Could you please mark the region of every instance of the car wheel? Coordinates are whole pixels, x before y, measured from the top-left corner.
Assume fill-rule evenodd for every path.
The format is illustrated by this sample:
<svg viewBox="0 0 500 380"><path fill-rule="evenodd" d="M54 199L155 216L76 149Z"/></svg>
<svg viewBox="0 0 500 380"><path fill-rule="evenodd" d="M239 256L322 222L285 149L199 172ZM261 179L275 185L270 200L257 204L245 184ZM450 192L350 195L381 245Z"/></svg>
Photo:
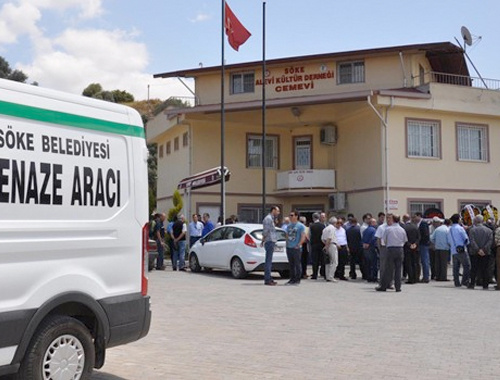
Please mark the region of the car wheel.
<svg viewBox="0 0 500 380"><path fill-rule="evenodd" d="M90 379L95 359L95 350L92 336L86 326L77 319L66 316L52 316L36 332L28 348L16 379L27 379L40 380L61 378L68 379Z"/></svg>
<svg viewBox="0 0 500 380"><path fill-rule="evenodd" d="M290 271L288 270L283 270L279 271L279 273L280 277L286 279L286 278L290 278Z"/></svg>
<svg viewBox="0 0 500 380"><path fill-rule="evenodd" d="M200 267L198 259L196 254L195 253L191 253L189 259L189 266L191 271L197 273L201 271L201 267Z"/></svg>
<svg viewBox="0 0 500 380"><path fill-rule="evenodd" d="M236 257L231 261L231 272L233 277L237 279L241 279L246 277L247 273L242 262L240 258Z"/></svg>

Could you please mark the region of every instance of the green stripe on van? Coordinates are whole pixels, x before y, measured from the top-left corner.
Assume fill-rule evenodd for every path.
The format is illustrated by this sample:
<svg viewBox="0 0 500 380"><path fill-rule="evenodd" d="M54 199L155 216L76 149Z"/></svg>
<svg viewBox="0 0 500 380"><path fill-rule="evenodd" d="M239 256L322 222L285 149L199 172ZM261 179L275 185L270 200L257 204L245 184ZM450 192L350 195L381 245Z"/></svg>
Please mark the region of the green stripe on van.
<svg viewBox="0 0 500 380"><path fill-rule="evenodd" d="M8 102L0 101L0 114L44 122L73 127L104 132L145 138L145 133L143 127L127 124L122 124L84 116L50 110Z"/></svg>

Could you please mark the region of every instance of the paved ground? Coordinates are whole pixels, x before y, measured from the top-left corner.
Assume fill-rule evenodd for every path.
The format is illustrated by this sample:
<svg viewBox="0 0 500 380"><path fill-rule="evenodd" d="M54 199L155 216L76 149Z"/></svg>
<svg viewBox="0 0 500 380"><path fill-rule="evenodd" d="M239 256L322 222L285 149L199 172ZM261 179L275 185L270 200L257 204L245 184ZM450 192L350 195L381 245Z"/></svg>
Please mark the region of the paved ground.
<svg viewBox="0 0 500 380"><path fill-rule="evenodd" d="M202 379L469 379L500 379L500 330L498 323L500 312L500 292L453 288L453 282L406 285L401 293L389 292L383 293L375 292L372 285L360 280L336 283L306 280L298 287L279 286L273 287L263 286L262 275L253 275L245 280L235 280L225 273L199 274L167 271L150 273L150 293L152 297L153 320L149 335L141 341L108 350L106 365L94 374L93 380Z"/></svg>

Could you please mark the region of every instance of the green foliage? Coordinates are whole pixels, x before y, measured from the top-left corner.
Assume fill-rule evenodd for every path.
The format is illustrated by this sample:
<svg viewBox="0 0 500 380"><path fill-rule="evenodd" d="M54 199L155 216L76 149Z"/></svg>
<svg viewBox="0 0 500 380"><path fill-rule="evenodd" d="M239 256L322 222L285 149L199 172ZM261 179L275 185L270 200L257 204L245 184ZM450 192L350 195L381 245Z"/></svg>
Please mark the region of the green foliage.
<svg viewBox="0 0 500 380"><path fill-rule="evenodd" d="M183 108L192 107L189 103L182 100L178 98L172 97L170 97L170 98L163 102L157 105L156 106L153 110L153 115L156 115L155 116L159 114L169 107L178 108Z"/></svg>
<svg viewBox="0 0 500 380"><path fill-rule="evenodd" d="M110 91L102 91L98 93L97 93L91 97L98 99L110 102L116 103L112 92Z"/></svg>
<svg viewBox="0 0 500 380"><path fill-rule="evenodd" d="M131 94L123 90L113 90L112 93L115 102L120 104L125 103L129 103L134 101L134 96Z"/></svg>
<svg viewBox="0 0 500 380"><path fill-rule="evenodd" d="M148 149L149 153L148 158L148 175L149 197L150 213L152 213L156 207L157 185L157 144L148 144Z"/></svg>
<svg viewBox="0 0 500 380"><path fill-rule="evenodd" d="M175 216L179 214L183 207L183 202L182 197L179 191L175 190L173 194L173 205L174 207L169 210L168 215L168 220L171 221L173 220Z"/></svg>
<svg viewBox="0 0 500 380"><path fill-rule="evenodd" d="M148 190L149 210L149 215L153 215L152 214L156 209L156 195L153 191L157 189L154 189L150 186Z"/></svg>
<svg viewBox="0 0 500 380"><path fill-rule="evenodd" d="M11 80L19 82L25 83L28 78L28 77L25 73L20 70L12 70L12 69L7 61L2 57L0 57L0 78Z"/></svg>
<svg viewBox="0 0 500 380"><path fill-rule="evenodd" d="M83 90L82 95L88 97L95 97L95 95L103 91L102 86L98 83L94 83L90 84Z"/></svg>
<svg viewBox="0 0 500 380"><path fill-rule="evenodd" d="M83 90L82 95L107 101L117 103L129 103L134 101L133 95L123 90L119 90L117 89L112 91L104 90L100 83L92 83Z"/></svg>

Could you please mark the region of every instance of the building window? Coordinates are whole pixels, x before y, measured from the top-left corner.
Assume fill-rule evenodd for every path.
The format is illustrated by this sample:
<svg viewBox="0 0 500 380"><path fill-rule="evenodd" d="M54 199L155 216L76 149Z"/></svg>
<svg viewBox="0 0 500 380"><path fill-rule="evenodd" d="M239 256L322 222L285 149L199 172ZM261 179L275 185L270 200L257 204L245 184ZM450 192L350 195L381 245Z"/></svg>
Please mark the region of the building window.
<svg viewBox="0 0 500 380"><path fill-rule="evenodd" d="M175 137L174 142L174 151L180 150L179 149L179 137Z"/></svg>
<svg viewBox="0 0 500 380"><path fill-rule="evenodd" d="M338 64L338 84L361 83L365 82L365 68L364 61L355 61L351 62L343 62Z"/></svg>
<svg viewBox="0 0 500 380"><path fill-rule="evenodd" d="M231 75L231 93L234 94L249 93L253 93L255 84L254 73L237 73Z"/></svg>
<svg viewBox="0 0 500 380"><path fill-rule="evenodd" d="M417 212L424 214L426 210L430 209L431 208L435 208L441 210L442 210L442 202L440 201L418 200L413 200L409 202L409 213L412 215L416 213Z"/></svg>
<svg viewBox="0 0 500 380"><path fill-rule="evenodd" d="M407 119L407 157L419 157L440 158L440 125L439 121L423 120L415 120Z"/></svg>
<svg viewBox="0 0 500 380"><path fill-rule="evenodd" d="M465 206L469 205L473 205L479 209L481 211L491 204L491 201L485 200L459 200L459 210L457 211L461 212Z"/></svg>
<svg viewBox="0 0 500 380"><path fill-rule="evenodd" d="M163 158L164 152L164 146L162 143L159 148L159 158Z"/></svg>
<svg viewBox="0 0 500 380"><path fill-rule="evenodd" d="M189 146L188 145L188 132L185 132L182 137L183 141L183 147Z"/></svg>
<svg viewBox="0 0 500 380"><path fill-rule="evenodd" d="M166 144L166 153L167 155L171 154L171 141L168 141Z"/></svg>
<svg viewBox="0 0 500 380"><path fill-rule="evenodd" d="M312 165L312 138L308 136L302 137L294 137L294 169L311 169Z"/></svg>
<svg viewBox="0 0 500 380"><path fill-rule="evenodd" d="M244 223L261 223L264 217L262 214L262 205L240 205L238 208L238 216L239 222Z"/></svg>
<svg viewBox="0 0 500 380"><path fill-rule="evenodd" d="M247 135L247 167L252 168L257 168L262 167L262 136L258 135ZM267 168L278 169L278 136L266 136L265 157L265 164Z"/></svg>
<svg viewBox="0 0 500 380"><path fill-rule="evenodd" d="M487 126L483 125L457 124L457 155L459 161L471 161L488 162L488 133Z"/></svg>

